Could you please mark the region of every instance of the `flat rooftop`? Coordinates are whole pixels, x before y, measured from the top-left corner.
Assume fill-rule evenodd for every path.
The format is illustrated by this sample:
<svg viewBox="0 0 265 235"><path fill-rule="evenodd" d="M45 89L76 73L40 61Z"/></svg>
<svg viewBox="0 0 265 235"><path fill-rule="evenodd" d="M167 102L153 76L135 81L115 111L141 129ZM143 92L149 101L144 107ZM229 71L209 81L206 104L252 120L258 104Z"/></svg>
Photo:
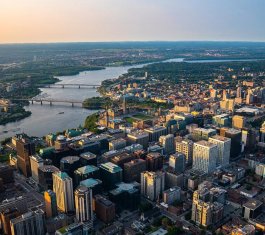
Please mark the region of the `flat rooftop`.
<svg viewBox="0 0 265 235"><path fill-rule="evenodd" d="M76 170L75 173L80 174L88 174L99 170L99 168L95 166L91 165L86 165L88 166L81 167Z"/></svg>
<svg viewBox="0 0 265 235"><path fill-rule="evenodd" d="M212 139L219 140L217 141L222 141L227 142L225 141L230 141L230 138L228 138L223 136L217 135L215 135L211 137L210 136L209 140Z"/></svg>
<svg viewBox="0 0 265 235"><path fill-rule="evenodd" d="M205 147L209 147L210 148L216 146L216 145L207 141L203 140L199 141L193 144L200 145Z"/></svg>
<svg viewBox="0 0 265 235"><path fill-rule="evenodd" d="M253 199L251 199L242 206L249 208L253 210L257 208L263 204L261 201Z"/></svg>
<svg viewBox="0 0 265 235"><path fill-rule="evenodd" d="M104 169L110 172L110 173L114 173L122 171L122 168L121 168L117 165L110 162L106 162L108 163L104 163L100 165L100 168Z"/></svg>

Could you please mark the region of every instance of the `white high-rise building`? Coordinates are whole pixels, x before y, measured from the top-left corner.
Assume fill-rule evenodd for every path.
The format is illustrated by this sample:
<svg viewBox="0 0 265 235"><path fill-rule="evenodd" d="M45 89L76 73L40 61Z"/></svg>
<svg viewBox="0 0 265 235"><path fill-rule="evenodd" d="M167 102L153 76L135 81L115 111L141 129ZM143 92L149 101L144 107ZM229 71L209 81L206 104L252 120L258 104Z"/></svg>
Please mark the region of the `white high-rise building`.
<svg viewBox="0 0 265 235"><path fill-rule="evenodd" d="M74 204L73 191L73 187L72 178L68 176L68 174L64 172L59 172L61 171L53 173L53 190L56 194L57 205L59 209L60 210L67 213L67 212L71 212L74 211Z"/></svg>
<svg viewBox="0 0 265 235"><path fill-rule="evenodd" d="M165 173L163 172L150 172L146 171L141 173L141 194L143 195L152 201L157 200L164 190L165 186Z"/></svg>
<svg viewBox="0 0 265 235"><path fill-rule="evenodd" d="M204 140L194 143L193 150L193 169L201 170L207 173L209 173L213 172L216 168L216 163L218 156L218 149L217 145Z"/></svg>
<svg viewBox="0 0 265 235"><path fill-rule="evenodd" d="M92 199L92 189L84 186L79 186L75 191L75 201L76 217L79 222L82 222L93 221Z"/></svg>
<svg viewBox="0 0 265 235"><path fill-rule="evenodd" d="M169 135L161 136L159 138L159 142L164 148L165 154L170 154L174 152L175 148L174 139L174 135L172 134L167 134Z"/></svg>
<svg viewBox="0 0 265 235"><path fill-rule="evenodd" d="M231 139L229 138L217 135L214 136L209 138L209 142L217 145L218 147L218 153L217 162L217 166L225 166L229 164L230 155L231 143Z"/></svg>
<svg viewBox="0 0 265 235"><path fill-rule="evenodd" d="M36 154L37 155L34 155L30 156L30 162L32 175L33 181L34 179L37 183L39 179L38 178L38 170L40 166L41 168L44 164L44 161L40 156Z"/></svg>

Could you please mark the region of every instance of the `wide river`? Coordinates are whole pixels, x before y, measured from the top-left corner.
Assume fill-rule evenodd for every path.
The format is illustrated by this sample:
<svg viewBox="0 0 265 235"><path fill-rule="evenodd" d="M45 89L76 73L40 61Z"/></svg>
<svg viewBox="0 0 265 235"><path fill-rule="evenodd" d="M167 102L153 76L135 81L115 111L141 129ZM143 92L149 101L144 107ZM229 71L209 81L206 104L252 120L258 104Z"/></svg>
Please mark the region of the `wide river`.
<svg viewBox="0 0 265 235"><path fill-rule="evenodd" d="M32 112L31 116L20 121L0 126L0 140L13 136L17 133L21 133L23 132L31 136L36 136L40 137L52 132L61 131L70 128L75 128L83 124L86 117L96 111L94 110L90 110L79 107L71 107L71 105L58 105L58 104L51 106L48 104L39 105L41 104L31 104L24 108ZM101 84L102 81L108 79L116 78L125 73L131 68L143 67L145 64L140 65L115 67L108 67L103 70L81 72L77 75L71 76L66 76L58 77L61 81L57 83L94 84ZM75 88L42 88L39 96L53 99L76 100L83 101L84 99L99 95L95 89ZM189 63L204 62L213 62L236 61L238 60L205 60L201 61L186 61ZM184 59L178 58L165 61L163 62L183 62Z"/></svg>

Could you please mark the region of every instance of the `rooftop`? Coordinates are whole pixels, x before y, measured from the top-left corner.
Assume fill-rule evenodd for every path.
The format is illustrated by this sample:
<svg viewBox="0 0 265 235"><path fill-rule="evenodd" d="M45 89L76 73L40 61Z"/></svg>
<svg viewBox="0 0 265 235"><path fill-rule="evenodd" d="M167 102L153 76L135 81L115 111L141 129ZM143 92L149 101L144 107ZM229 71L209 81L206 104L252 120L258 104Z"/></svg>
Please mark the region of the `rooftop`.
<svg viewBox="0 0 265 235"><path fill-rule="evenodd" d="M210 148L216 146L216 145L207 141L203 140L196 142L195 145L199 145Z"/></svg>
<svg viewBox="0 0 265 235"><path fill-rule="evenodd" d="M249 208L253 210L257 208L263 204L261 201L253 199L251 199L242 206Z"/></svg>
<svg viewBox="0 0 265 235"><path fill-rule="evenodd" d="M209 140L212 139L220 141L230 141L230 138L224 137L225 136L216 135L211 137L210 136Z"/></svg>
<svg viewBox="0 0 265 235"><path fill-rule="evenodd" d="M104 163L100 165L100 169L101 168L108 171L112 173L114 173L122 171L122 170L123 169L118 166L110 162L106 162L108 163Z"/></svg>
<svg viewBox="0 0 265 235"><path fill-rule="evenodd" d="M86 165L88 166L81 167L76 170L75 171L76 174L88 174L96 171L100 169L99 168L95 166L91 165Z"/></svg>
<svg viewBox="0 0 265 235"><path fill-rule="evenodd" d="M97 179L91 178L84 180L79 183L81 184L79 185L84 186L88 188L93 188L93 187L102 183L103 182Z"/></svg>
<svg viewBox="0 0 265 235"><path fill-rule="evenodd" d="M53 172L51 173L55 172L60 171L58 168L52 165L46 165L39 167L39 170L45 172Z"/></svg>
<svg viewBox="0 0 265 235"><path fill-rule="evenodd" d="M60 162L65 163L73 164L74 163L78 161L79 161L80 158L77 156L70 156L62 158Z"/></svg>

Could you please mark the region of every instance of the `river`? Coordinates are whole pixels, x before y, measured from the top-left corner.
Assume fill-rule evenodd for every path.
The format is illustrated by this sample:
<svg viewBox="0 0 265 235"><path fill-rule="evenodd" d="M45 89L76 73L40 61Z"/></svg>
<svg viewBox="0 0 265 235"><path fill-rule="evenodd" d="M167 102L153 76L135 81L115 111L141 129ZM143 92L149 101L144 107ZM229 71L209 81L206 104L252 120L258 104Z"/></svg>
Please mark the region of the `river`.
<svg viewBox="0 0 265 235"><path fill-rule="evenodd" d="M86 117L96 111L94 110L90 110L75 106L74 108L69 104L58 105L58 104L51 106L48 104L39 105L41 104L31 104L24 108L32 112L31 116L20 121L10 123L0 126L0 140L13 136L17 133L21 133L23 132L31 136L36 136L40 137L50 133L64 130L70 128L75 128L83 124ZM61 80L58 84L62 83L69 84L73 83L78 84L87 84L100 85L103 80L116 78L125 73L131 68L141 67L146 64L141 65L113 67L108 67L103 70L98 70L81 72L77 75L69 76L65 76L57 77ZM79 88L42 88L39 96L54 99L77 100L83 101L84 99L99 95L95 89Z"/></svg>
<svg viewBox="0 0 265 235"><path fill-rule="evenodd" d="M48 104L39 105L41 104L31 104L24 108L32 112L31 116L20 121L9 123L9 124L0 126L0 140L13 136L17 133L21 133L23 132L31 136L36 136L40 137L52 132L61 131L70 128L75 128L83 124L86 117L96 111L94 110L90 110L79 107L71 107L71 105L55 105L51 106ZM131 68L143 67L145 64L140 65L113 67L108 67L104 70L86 71L73 76L65 76L57 77L61 80L58 84L62 83L69 84L73 83L78 84L88 84L99 85L103 80L116 78L125 73ZM54 99L77 100L83 101L84 99L99 95L95 89L61 88L42 88L39 96ZM237 61L254 61L255 59L251 60L203 60L185 61L191 63L224 62ZM166 62L183 62L185 59L179 58L163 61Z"/></svg>

